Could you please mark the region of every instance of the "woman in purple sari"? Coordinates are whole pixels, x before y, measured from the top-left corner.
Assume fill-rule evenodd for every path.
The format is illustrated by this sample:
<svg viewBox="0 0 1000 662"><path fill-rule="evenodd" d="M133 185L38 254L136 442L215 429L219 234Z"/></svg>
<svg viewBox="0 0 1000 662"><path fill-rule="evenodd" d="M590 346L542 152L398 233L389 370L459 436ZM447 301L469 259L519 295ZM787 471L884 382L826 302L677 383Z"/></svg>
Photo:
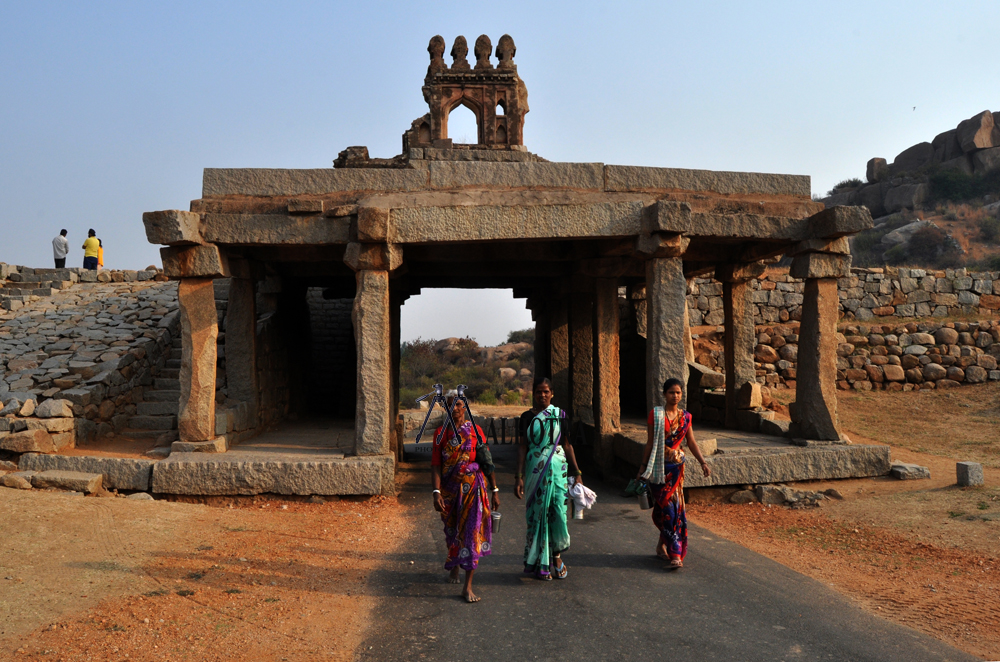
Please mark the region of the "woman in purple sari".
<svg viewBox="0 0 1000 662"><path fill-rule="evenodd" d="M460 569L465 569L465 581L462 596L469 603L477 602L481 599L472 591L472 580L480 558L491 553L492 534L491 501L487 492L487 483L492 491L492 509L499 509L498 491L493 473L485 476L476 460L478 440L486 441L485 433L472 421L465 421L465 405L459 400L454 402L452 413L459 436L455 436L449 425L439 427L435 432L432 453L432 474L434 509L441 513L448 551L445 569L450 571L449 582L460 583ZM452 405L453 397L448 397L448 405Z"/></svg>
<svg viewBox="0 0 1000 662"><path fill-rule="evenodd" d="M691 413L678 408L682 397L682 385L680 380L671 378L664 383L665 407L656 407L649 413L647 441L642 464L637 479L648 481L648 488L653 501L652 518L660 534L656 552L658 557L668 562L668 569L674 570L682 567L687 548L687 528L683 487L685 456L680 446L686 440L689 449L700 464L704 476L710 476L711 470L702 455L694 438Z"/></svg>

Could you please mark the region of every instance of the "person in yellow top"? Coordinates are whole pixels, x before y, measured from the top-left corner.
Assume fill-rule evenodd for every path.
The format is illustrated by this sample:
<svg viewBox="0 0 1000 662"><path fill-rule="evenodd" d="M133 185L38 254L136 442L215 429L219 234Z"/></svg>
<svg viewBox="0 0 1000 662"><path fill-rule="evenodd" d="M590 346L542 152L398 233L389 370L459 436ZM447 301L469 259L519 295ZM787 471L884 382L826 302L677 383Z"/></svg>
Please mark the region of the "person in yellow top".
<svg viewBox="0 0 1000 662"><path fill-rule="evenodd" d="M98 264L98 268L99 270L104 268L104 257L103 242L99 239Z"/></svg>
<svg viewBox="0 0 1000 662"><path fill-rule="evenodd" d="M83 268L91 270L97 270L98 266L101 244L100 240L96 237L96 233L92 228L88 232L88 237L85 241L82 247L85 252L83 264Z"/></svg>

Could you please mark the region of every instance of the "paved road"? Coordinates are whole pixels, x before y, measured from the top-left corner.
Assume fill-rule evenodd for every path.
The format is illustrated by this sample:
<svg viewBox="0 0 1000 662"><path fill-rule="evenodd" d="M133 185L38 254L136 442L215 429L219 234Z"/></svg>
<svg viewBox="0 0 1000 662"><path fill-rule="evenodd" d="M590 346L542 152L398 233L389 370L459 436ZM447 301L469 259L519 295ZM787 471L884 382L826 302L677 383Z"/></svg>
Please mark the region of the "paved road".
<svg viewBox="0 0 1000 662"><path fill-rule="evenodd" d="M475 585L482 602L466 605L458 595L460 587L445 583L443 533L429 496L429 462L425 459L414 465L420 476L400 498L414 505L411 512L419 522L405 549L372 579L381 597L377 627L361 650L363 660L481 660L491 662L511 660L830 660L871 661L978 660L916 631L865 613L824 585L692 524L689 529L689 550L684 569L670 574L653 555L656 533L647 512L603 485L590 485L600 496L583 521L571 521L572 549L564 555L571 575L564 581L539 582L522 574L524 534L523 504L512 497L514 456L507 447L494 452L500 475L505 518L499 534L494 537L494 554L481 562Z"/></svg>

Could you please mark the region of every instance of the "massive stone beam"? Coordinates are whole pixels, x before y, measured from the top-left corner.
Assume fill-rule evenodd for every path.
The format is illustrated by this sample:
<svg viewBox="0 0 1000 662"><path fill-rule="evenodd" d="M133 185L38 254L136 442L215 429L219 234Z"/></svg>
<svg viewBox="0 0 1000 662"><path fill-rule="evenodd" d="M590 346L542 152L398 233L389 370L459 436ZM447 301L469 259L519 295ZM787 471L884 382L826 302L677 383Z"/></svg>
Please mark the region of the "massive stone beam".
<svg viewBox="0 0 1000 662"><path fill-rule="evenodd" d="M226 214L206 213L204 217L202 232L206 241L219 244L238 245L272 245L295 244L319 245L328 244L347 244L350 240L350 217L298 216L275 214Z"/></svg>

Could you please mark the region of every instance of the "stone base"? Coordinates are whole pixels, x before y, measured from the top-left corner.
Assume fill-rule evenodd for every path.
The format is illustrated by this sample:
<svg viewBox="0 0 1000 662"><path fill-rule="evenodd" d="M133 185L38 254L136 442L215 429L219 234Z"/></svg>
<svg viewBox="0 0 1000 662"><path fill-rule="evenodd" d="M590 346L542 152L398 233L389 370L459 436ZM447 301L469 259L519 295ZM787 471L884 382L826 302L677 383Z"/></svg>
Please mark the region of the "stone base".
<svg viewBox="0 0 1000 662"><path fill-rule="evenodd" d="M172 453L168 459L159 462L154 465L152 491L156 493L198 495L250 495L266 493L308 495L369 495L394 493L394 458L390 455L348 457L332 452L313 457L283 457L277 453L240 451L214 455L202 453Z"/></svg>
<svg viewBox="0 0 1000 662"><path fill-rule="evenodd" d="M54 470L104 475L103 484L106 489L133 490L149 490L154 461L142 459L84 456L43 455L34 453L22 455L19 461L19 469L40 472Z"/></svg>
<svg viewBox="0 0 1000 662"><path fill-rule="evenodd" d="M193 442L177 441L172 442L171 447L171 454L176 453L225 453L228 449L228 441L226 436L220 436L208 441Z"/></svg>
<svg viewBox="0 0 1000 662"><path fill-rule="evenodd" d="M52 488L80 492L87 494L93 493L102 489L102 475L98 474L70 471L50 470L34 474L31 478L31 485L36 488Z"/></svg>

